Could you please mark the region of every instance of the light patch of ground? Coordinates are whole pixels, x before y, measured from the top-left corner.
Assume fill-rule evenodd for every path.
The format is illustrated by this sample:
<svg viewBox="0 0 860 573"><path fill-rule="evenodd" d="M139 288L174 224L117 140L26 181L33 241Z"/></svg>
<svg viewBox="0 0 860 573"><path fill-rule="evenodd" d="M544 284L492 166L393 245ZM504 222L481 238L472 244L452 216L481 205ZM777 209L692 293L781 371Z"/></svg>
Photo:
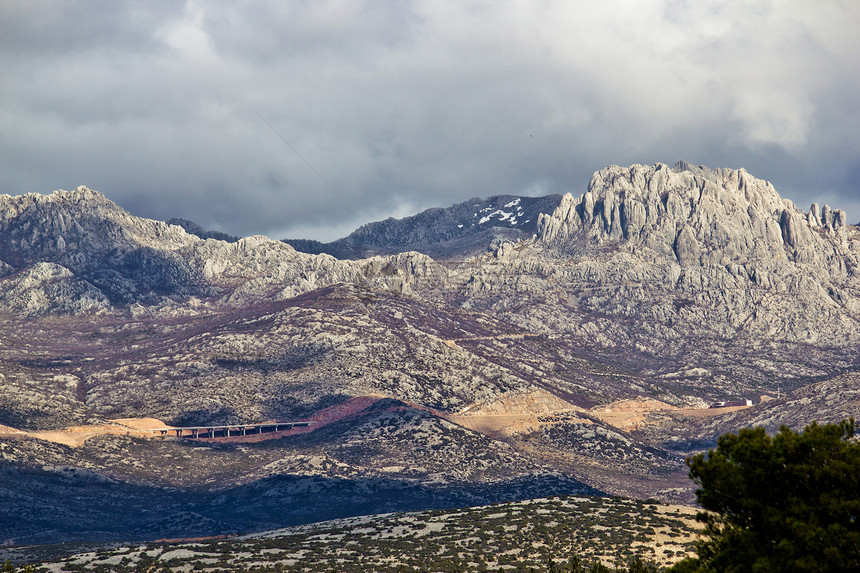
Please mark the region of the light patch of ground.
<svg viewBox="0 0 860 573"><path fill-rule="evenodd" d="M158 428L169 427L162 420L155 418L122 418L110 420L111 422L139 430L148 430L154 428Z"/></svg>
<svg viewBox="0 0 860 573"><path fill-rule="evenodd" d="M143 437L153 437L152 433L144 430L153 427L164 427L165 425L162 421L152 418L143 418L139 419L130 419L112 420L105 424L74 426L59 430L52 430L32 431L20 430L6 426L0 426L0 437L28 437L52 442L74 447L80 447L90 438L100 435L131 435Z"/></svg>
<svg viewBox="0 0 860 573"><path fill-rule="evenodd" d="M545 415L549 414L577 412L581 409L543 390L535 390L527 392L515 392L507 393L488 401L471 404L456 414L444 416L447 420L468 429L486 434L500 433L510 435L533 432L548 424L557 423ZM585 420L580 420L584 423L591 423Z"/></svg>
<svg viewBox="0 0 860 573"><path fill-rule="evenodd" d="M508 415L521 416L573 411L581 409L543 390L534 390L527 392L511 392L503 394L491 400L471 404L459 412L458 416L503 416Z"/></svg>
<svg viewBox="0 0 860 573"><path fill-rule="evenodd" d="M668 410L681 415L701 418L717 416L751 407L745 406L715 408L693 408L681 409L661 401L645 398L647 399L636 399L624 400L605 405L595 406L590 413L609 425L622 430L634 430L651 423L648 419L648 414L653 411Z"/></svg>
<svg viewBox="0 0 860 573"><path fill-rule="evenodd" d="M24 435L25 432L11 427L0 424L0 436L7 435Z"/></svg>
<svg viewBox="0 0 860 573"><path fill-rule="evenodd" d="M622 430L634 430L646 423L646 414L652 411L663 410L678 410L677 408L664 402L652 399L632 399L623 400L606 405L595 406L590 412L604 422Z"/></svg>
<svg viewBox="0 0 860 573"><path fill-rule="evenodd" d="M465 428L482 433L494 433L515 425L515 424L522 425L531 423L537 426L541 425L533 415L472 415L468 416L456 415L446 416L449 421Z"/></svg>

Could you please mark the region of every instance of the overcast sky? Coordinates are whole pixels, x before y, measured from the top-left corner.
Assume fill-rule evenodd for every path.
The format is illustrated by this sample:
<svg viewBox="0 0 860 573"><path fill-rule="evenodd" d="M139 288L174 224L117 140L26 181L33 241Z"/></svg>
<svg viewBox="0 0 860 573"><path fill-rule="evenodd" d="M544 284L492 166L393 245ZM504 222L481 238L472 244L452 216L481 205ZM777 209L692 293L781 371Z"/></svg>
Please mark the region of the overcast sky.
<svg viewBox="0 0 860 573"><path fill-rule="evenodd" d="M805 209L814 201L846 209L852 222L860 220L860 5L857 0L774 0L482 1L163 1L72 1L2 0L0 8L0 194L47 193L84 184L102 192L134 214L157 219L183 217L232 234L329 240L345 235L362 223L496 194L583 193L593 172L607 165L685 161L716 167L744 167Z"/></svg>

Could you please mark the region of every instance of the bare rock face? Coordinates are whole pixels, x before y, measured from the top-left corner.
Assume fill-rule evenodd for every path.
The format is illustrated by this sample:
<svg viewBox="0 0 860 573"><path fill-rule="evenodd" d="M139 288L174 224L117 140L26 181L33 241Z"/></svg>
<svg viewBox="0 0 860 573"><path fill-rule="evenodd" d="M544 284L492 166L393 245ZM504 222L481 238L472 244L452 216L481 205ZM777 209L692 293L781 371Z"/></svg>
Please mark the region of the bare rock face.
<svg viewBox="0 0 860 573"><path fill-rule="evenodd" d="M339 261L331 256L300 253L287 244L261 236L246 237L232 242L197 237L179 226L132 216L98 192L82 186L71 192L61 190L49 195L0 196L0 262L0 278L28 269L26 278L6 283L3 300L8 308L40 314L48 312L82 312L132 304L159 305L176 310L175 302L193 297L236 306L267 300L284 300L331 284L351 283L409 293L413 285L442 280L439 266L428 256L405 252L391 257L377 257L363 261ZM63 270L50 280L50 289L32 290L32 274L42 276L47 268Z"/></svg>
<svg viewBox="0 0 860 573"><path fill-rule="evenodd" d="M106 296L94 286L84 281L76 279L68 269L55 263L38 263L3 282L3 289L0 293L0 304L19 315L27 317L33 317L55 312L69 313L105 311L111 306Z"/></svg>
<svg viewBox="0 0 860 573"><path fill-rule="evenodd" d="M191 268L202 274L201 279L212 291L221 295L223 301L233 305L240 305L262 300L284 300L335 282L350 282L358 272L352 265L340 262L327 255L316 256L299 253L287 244L261 236L244 237L235 243L211 240L196 242L182 249L181 253Z"/></svg>
<svg viewBox="0 0 860 573"><path fill-rule="evenodd" d="M73 191L58 191L50 195L0 196L0 258L18 271L39 262L49 262L63 266L77 277L90 283L101 291L114 303L128 303L138 300L152 300L160 296L173 295L187 296L201 293L194 273L176 253L180 248L199 241L176 226L132 216L99 193L82 186Z"/></svg>
<svg viewBox="0 0 860 573"><path fill-rule="evenodd" d="M581 232L599 242L623 239L635 244L646 246L657 253L668 255L682 232L688 233L683 242L688 244L691 237L705 247L703 263L722 263L726 260L775 257L782 260L795 258L798 250L808 246L821 247L822 243L814 238L810 229L822 227L837 241L845 234L846 212L831 210L827 205L820 215L815 204L807 215L779 196L770 183L751 176L744 170L694 168L683 162L671 168L660 163L652 167L637 165L627 168L613 166L600 171L593 176L588 190L581 198L565 197L555 213L541 217L538 228L541 238L549 242Z"/></svg>
<svg viewBox="0 0 860 573"><path fill-rule="evenodd" d="M813 205L807 214L780 197L769 182L753 177L744 170L710 169L681 162L672 169L665 165L604 168L593 176L587 192L577 199L567 194L554 214L541 217L537 228L542 245L577 253L568 280L588 280L601 286L635 281L641 285L635 294L624 291L624 300L611 296L596 304L615 315L614 307L624 304L626 314L643 315L634 308L637 301L651 301L649 313L663 323L682 320L697 331L700 326L730 337L743 331L770 338L799 341L843 343L858 338L858 295L860 288L856 271L860 258L860 243L856 229L847 225L845 211ZM663 300L674 305L676 312L653 314ZM684 300L684 313L678 309L678 301Z"/></svg>
<svg viewBox="0 0 860 573"><path fill-rule="evenodd" d="M683 266L691 266L699 263L701 251L699 244L690 226L685 225L675 240L674 250L679 263Z"/></svg>

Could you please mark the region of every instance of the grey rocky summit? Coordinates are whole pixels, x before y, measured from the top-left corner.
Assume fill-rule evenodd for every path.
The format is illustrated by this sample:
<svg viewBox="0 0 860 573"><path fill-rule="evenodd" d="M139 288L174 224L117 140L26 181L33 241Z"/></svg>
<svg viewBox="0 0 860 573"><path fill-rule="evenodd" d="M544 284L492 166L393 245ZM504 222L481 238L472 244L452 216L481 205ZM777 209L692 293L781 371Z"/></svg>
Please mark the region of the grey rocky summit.
<svg viewBox="0 0 860 573"><path fill-rule="evenodd" d="M653 166L609 167L596 173L582 197L565 196L554 214L540 217L539 227L540 240L549 247L577 246L580 250L575 261L589 260L587 273L595 283L639 286L625 294L625 299L650 304L655 318L664 318L656 307L660 300L688 301L700 312L686 317L676 311L676 318L696 325L704 322L724 337L747 333L775 339L841 344L858 339L858 261L860 257L857 228L846 224L846 212L813 204L807 213L779 196L771 184L742 170L710 169L681 162L671 168L661 164Z"/></svg>
<svg viewBox="0 0 860 573"><path fill-rule="evenodd" d="M187 232L179 226L132 216L100 193L82 186L73 191L58 191L50 195L0 196L0 276L29 272L31 277L23 282L18 277L6 297L10 306L33 315L71 310L91 310L98 306L86 301L78 303L71 299L83 295L89 300L107 301L120 307L136 304L161 306L194 297L233 303L254 299L285 299L321 286L342 282L362 281L383 286L394 280L388 277L376 282L368 274L365 264L340 263L329 256L316 257L297 252L286 244L260 236L248 237L232 242L201 238ZM80 285L55 290L57 298L43 297L37 293L44 283L59 280ZM408 255L386 263L389 276L393 267L410 259ZM32 270L41 263L51 263L55 271Z"/></svg>
<svg viewBox="0 0 860 573"><path fill-rule="evenodd" d="M327 253L339 258L354 259L377 255L395 254L413 250L435 257L448 258L483 252L489 247L496 247L504 241L517 241L529 237L535 232L539 216L552 212L559 204L562 196L528 197L501 195L484 199L477 198L445 208L428 209L416 215L399 219L392 218L364 225L346 237L330 243L304 240L285 240L298 250L314 254Z"/></svg>

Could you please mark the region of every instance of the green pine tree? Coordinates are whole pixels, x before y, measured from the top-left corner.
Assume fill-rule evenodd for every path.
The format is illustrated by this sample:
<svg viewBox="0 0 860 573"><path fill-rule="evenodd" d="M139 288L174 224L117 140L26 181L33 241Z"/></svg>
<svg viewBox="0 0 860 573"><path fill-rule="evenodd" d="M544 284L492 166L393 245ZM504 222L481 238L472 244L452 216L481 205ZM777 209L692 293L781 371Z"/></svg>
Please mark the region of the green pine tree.
<svg viewBox="0 0 860 573"><path fill-rule="evenodd" d="M700 486L696 493L699 504L707 511L698 517L706 524L705 539L698 548L698 558L684 560L669 570L675 573L695 571L776 573L828 571L834 573L860 570L860 444L854 439L855 425L853 419L837 424L810 424L800 434L783 426L775 436L768 436L763 428L743 429L720 437L716 448L687 459L690 477Z"/></svg>

